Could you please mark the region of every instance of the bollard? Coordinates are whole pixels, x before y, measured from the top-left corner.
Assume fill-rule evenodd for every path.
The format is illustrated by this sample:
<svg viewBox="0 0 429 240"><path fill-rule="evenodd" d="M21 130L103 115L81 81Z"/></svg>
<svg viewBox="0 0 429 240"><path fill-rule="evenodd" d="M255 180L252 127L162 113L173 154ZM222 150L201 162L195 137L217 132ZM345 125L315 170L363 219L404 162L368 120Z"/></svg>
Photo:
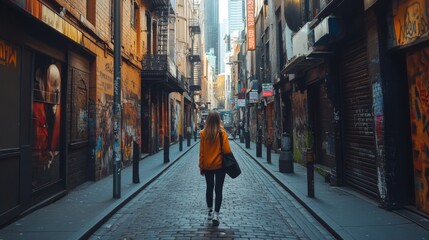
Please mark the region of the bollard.
<svg viewBox="0 0 429 240"><path fill-rule="evenodd" d="M269 144L268 142L266 146L267 150L267 163L271 164L271 153L272 143L269 142Z"/></svg>
<svg viewBox="0 0 429 240"><path fill-rule="evenodd" d="M187 147L190 147L191 143L191 133L188 132L187 135Z"/></svg>
<svg viewBox="0 0 429 240"><path fill-rule="evenodd" d="M245 141L245 145L246 149L249 149L250 147L250 135L249 131L247 131L245 137L246 138Z"/></svg>
<svg viewBox="0 0 429 240"><path fill-rule="evenodd" d="M307 149L306 157L307 165L307 179L308 193L308 197L314 198L314 161L313 152L311 149Z"/></svg>
<svg viewBox="0 0 429 240"><path fill-rule="evenodd" d="M183 139L182 135L179 135L179 151L182 151L183 149Z"/></svg>
<svg viewBox="0 0 429 240"><path fill-rule="evenodd" d="M168 136L164 136L164 163L168 163L169 161L169 140Z"/></svg>
<svg viewBox="0 0 429 240"><path fill-rule="evenodd" d="M292 151L292 149L290 135L286 132L282 134L283 136L283 144L281 144L281 149L279 157L279 171L283 173L293 173L294 171L294 161Z"/></svg>
<svg viewBox="0 0 429 240"><path fill-rule="evenodd" d="M113 179L113 189L114 189L113 193L113 197L118 199L119 198L121 197L121 162L116 160L114 160L113 165L113 172L114 170Z"/></svg>
<svg viewBox="0 0 429 240"><path fill-rule="evenodd" d="M194 141L197 141L197 131L194 131Z"/></svg>
<svg viewBox="0 0 429 240"><path fill-rule="evenodd" d="M139 172L139 168L140 152L140 148L137 142L135 140L133 143L133 183L140 183Z"/></svg>
<svg viewBox="0 0 429 240"><path fill-rule="evenodd" d="M243 132L239 135L240 143L244 143L245 142L244 139L244 133Z"/></svg>
<svg viewBox="0 0 429 240"><path fill-rule="evenodd" d="M259 134L257 138L256 151L256 156L258 157L262 157L262 136L260 135Z"/></svg>

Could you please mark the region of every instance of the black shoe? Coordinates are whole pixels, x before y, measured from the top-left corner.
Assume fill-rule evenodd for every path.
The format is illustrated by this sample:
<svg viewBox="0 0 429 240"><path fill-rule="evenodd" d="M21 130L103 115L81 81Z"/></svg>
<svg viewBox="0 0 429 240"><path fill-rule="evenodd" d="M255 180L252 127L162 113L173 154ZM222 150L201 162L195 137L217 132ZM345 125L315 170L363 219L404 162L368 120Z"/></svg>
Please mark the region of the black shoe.
<svg viewBox="0 0 429 240"><path fill-rule="evenodd" d="M219 218L219 213L217 212L215 212L215 215L213 219L213 226L219 226L220 223Z"/></svg>
<svg viewBox="0 0 429 240"><path fill-rule="evenodd" d="M210 222L213 218L213 210L209 210L208 213L208 219Z"/></svg>

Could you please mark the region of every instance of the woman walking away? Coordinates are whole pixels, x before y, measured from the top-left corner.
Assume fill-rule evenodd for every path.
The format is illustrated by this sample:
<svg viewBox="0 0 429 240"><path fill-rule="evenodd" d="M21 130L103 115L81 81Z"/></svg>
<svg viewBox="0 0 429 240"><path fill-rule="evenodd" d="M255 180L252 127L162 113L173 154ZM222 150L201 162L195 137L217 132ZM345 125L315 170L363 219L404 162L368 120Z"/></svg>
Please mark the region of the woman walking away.
<svg viewBox="0 0 429 240"><path fill-rule="evenodd" d="M223 153L231 153L231 150L226 132L222 125L219 113L214 111L210 111L207 117L205 127L200 133L200 155L199 162L200 174L205 176L207 188L206 189L206 201L208 209L208 219L213 221L213 226L219 226L219 213L222 201L222 193L225 176L225 172L222 168L222 154L220 142L222 140L223 149ZM213 188L215 191L215 202L214 217L213 215Z"/></svg>

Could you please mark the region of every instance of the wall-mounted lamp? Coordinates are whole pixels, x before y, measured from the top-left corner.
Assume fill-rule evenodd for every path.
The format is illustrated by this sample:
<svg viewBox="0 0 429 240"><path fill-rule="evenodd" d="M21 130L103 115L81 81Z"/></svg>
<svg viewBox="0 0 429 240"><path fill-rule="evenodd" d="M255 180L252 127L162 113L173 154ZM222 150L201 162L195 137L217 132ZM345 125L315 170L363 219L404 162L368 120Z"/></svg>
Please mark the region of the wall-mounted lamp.
<svg viewBox="0 0 429 240"><path fill-rule="evenodd" d="M64 17L66 13L66 11L67 11L65 7L61 7L60 10L59 15L62 17Z"/></svg>

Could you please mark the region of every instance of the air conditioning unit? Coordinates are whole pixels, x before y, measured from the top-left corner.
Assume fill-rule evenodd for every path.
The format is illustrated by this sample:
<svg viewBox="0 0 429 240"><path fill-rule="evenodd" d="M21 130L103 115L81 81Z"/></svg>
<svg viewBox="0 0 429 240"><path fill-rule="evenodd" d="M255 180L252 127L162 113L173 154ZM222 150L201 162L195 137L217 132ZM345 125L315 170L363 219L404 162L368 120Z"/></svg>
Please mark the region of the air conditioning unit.
<svg viewBox="0 0 429 240"><path fill-rule="evenodd" d="M312 36L314 33L313 31L309 29L309 22L308 22L297 32L295 34L292 39L293 52L292 57L306 56L310 54L313 50L312 44L314 37Z"/></svg>

